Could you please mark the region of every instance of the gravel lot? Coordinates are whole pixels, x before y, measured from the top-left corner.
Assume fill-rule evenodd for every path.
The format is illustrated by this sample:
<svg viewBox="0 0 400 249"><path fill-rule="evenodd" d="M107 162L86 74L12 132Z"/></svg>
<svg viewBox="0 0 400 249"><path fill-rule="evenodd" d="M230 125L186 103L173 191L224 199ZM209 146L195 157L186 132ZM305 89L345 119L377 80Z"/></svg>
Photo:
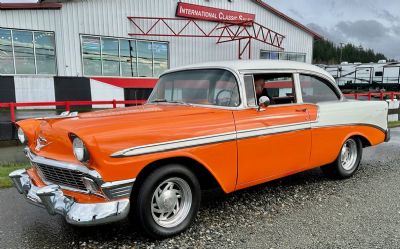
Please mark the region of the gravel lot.
<svg viewBox="0 0 400 249"><path fill-rule="evenodd" d="M174 238L161 241L150 241L139 234L126 222L91 228L75 228L67 224L58 216L50 217L44 210L27 204L14 188L0 191L0 248L7 248L400 248L400 169L399 165L400 155L400 129L394 129L392 133L392 141L373 148L366 149L360 170L353 178L341 181L335 181L325 178L319 169L309 171L228 195L222 195L214 192L204 193L202 206L196 221L188 231Z"/></svg>

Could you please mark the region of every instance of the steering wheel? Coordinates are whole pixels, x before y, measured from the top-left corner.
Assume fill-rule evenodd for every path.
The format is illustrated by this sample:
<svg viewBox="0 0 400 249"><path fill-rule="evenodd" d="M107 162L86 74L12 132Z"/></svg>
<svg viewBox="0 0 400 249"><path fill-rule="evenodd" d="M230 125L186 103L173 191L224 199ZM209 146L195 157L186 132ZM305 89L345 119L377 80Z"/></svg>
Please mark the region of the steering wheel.
<svg viewBox="0 0 400 249"><path fill-rule="evenodd" d="M216 96L216 104L219 106L228 106L230 105L233 93L233 90L232 90L223 89L219 91ZM229 96L228 96L221 95L224 93L229 94ZM222 96L222 98L220 97Z"/></svg>

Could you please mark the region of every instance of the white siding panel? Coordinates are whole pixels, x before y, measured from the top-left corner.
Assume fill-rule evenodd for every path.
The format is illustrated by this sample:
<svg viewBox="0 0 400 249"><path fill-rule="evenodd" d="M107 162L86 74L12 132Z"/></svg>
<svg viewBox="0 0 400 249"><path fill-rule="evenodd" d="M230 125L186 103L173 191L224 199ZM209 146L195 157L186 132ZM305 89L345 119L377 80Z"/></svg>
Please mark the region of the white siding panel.
<svg viewBox="0 0 400 249"><path fill-rule="evenodd" d="M15 87L16 102L55 102L54 77L37 77L19 76L14 77ZM20 107L17 109L53 109L56 107L45 106L43 107Z"/></svg>
<svg viewBox="0 0 400 249"><path fill-rule="evenodd" d="M124 100L124 89L119 87L114 86L109 84L103 83L96 80L91 79L90 82L92 101L110 101L114 99L117 100ZM93 108L112 108L112 105L93 105ZM122 104L118 104L117 107L123 107L126 105Z"/></svg>
<svg viewBox="0 0 400 249"><path fill-rule="evenodd" d="M177 0L78 0L63 3L63 7L59 10L14 10L0 11L0 27L56 31L56 39L58 72L60 76L82 76L82 71L80 49L80 34L88 34L121 37L129 37L128 33L133 31L133 25L128 21L127 16L168 17L175 17ZM284 50L288 52L299 52L307 54L306 61L311 64L313 37L309 34L261 7L257 4L250 0L220 1L186 0L185 2L219 8L252 13L256 14L256 21L269 28L286 36L283 43ZM170 67L174 67L194 63L217 60L232 60L238 58L238 42L232 42L221 44L216 44L217 38L191 38L157 37L142 36L136 38L166 41L170 42ZM260 50L280 50L271 46L258 41L252 40L252 59L258 59L260 55ZM158 30L165 32L168 28L164 27ZM210 27L215 23L204 23Z"/></svg>

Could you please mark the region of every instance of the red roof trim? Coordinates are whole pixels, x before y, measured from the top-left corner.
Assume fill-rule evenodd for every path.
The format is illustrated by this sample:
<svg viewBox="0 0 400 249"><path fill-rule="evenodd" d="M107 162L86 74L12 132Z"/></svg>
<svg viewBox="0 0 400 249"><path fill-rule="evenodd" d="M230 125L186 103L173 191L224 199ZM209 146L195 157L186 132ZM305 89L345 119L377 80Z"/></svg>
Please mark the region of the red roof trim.
<svg viewBox="0 0 400 249"><path fill-rule="evenodd" d="M310 34L316 39L323 39L323 37L317 33L305 26L297 21L293 19L281 12L271 6L267 4L261 0L251 0L254 2L278 16L297 27Z"/></svg>
<svg viewBox="0 0 400 249"><path fill-rule="evenodd" d="M28 9L60 9L62 8L62 4L60 3L0 3L0 10L9 10Z"/></svg>

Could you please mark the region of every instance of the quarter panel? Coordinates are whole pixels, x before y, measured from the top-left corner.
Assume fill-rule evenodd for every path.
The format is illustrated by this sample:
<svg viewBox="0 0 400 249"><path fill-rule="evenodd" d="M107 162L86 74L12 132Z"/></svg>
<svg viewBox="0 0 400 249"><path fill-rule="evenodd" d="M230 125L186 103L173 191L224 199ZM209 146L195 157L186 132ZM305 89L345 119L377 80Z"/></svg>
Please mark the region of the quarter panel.
<svg viewBox="0 0 400 249"><path fill-rule="evenodd" d="M347 138L355 135L359 135L364 137L370 141L371 145L375 145L384 141L387 128L387 119L388 107L386 102L382 101L340 101L338 102L327 102L318 104L319 109L318 113L317 122L311 123L312 131L312 151L310 161L310 168L316 167L330 163L334 161L339 153L341 147Z"/></svg>
<svg viewBox="0 0 400 249"><path fill-rule="evenodd" d="M375 145L383 142L385 138L385 134L381 130L374 127L369 126L365 125L339 125L341 126L336 126L316 128L312 129L312 150L310 162L310 168L321 166L332 162L336 159L345 140L352 136L358 135L366 138L371 144L371 145Z"/></svg>

